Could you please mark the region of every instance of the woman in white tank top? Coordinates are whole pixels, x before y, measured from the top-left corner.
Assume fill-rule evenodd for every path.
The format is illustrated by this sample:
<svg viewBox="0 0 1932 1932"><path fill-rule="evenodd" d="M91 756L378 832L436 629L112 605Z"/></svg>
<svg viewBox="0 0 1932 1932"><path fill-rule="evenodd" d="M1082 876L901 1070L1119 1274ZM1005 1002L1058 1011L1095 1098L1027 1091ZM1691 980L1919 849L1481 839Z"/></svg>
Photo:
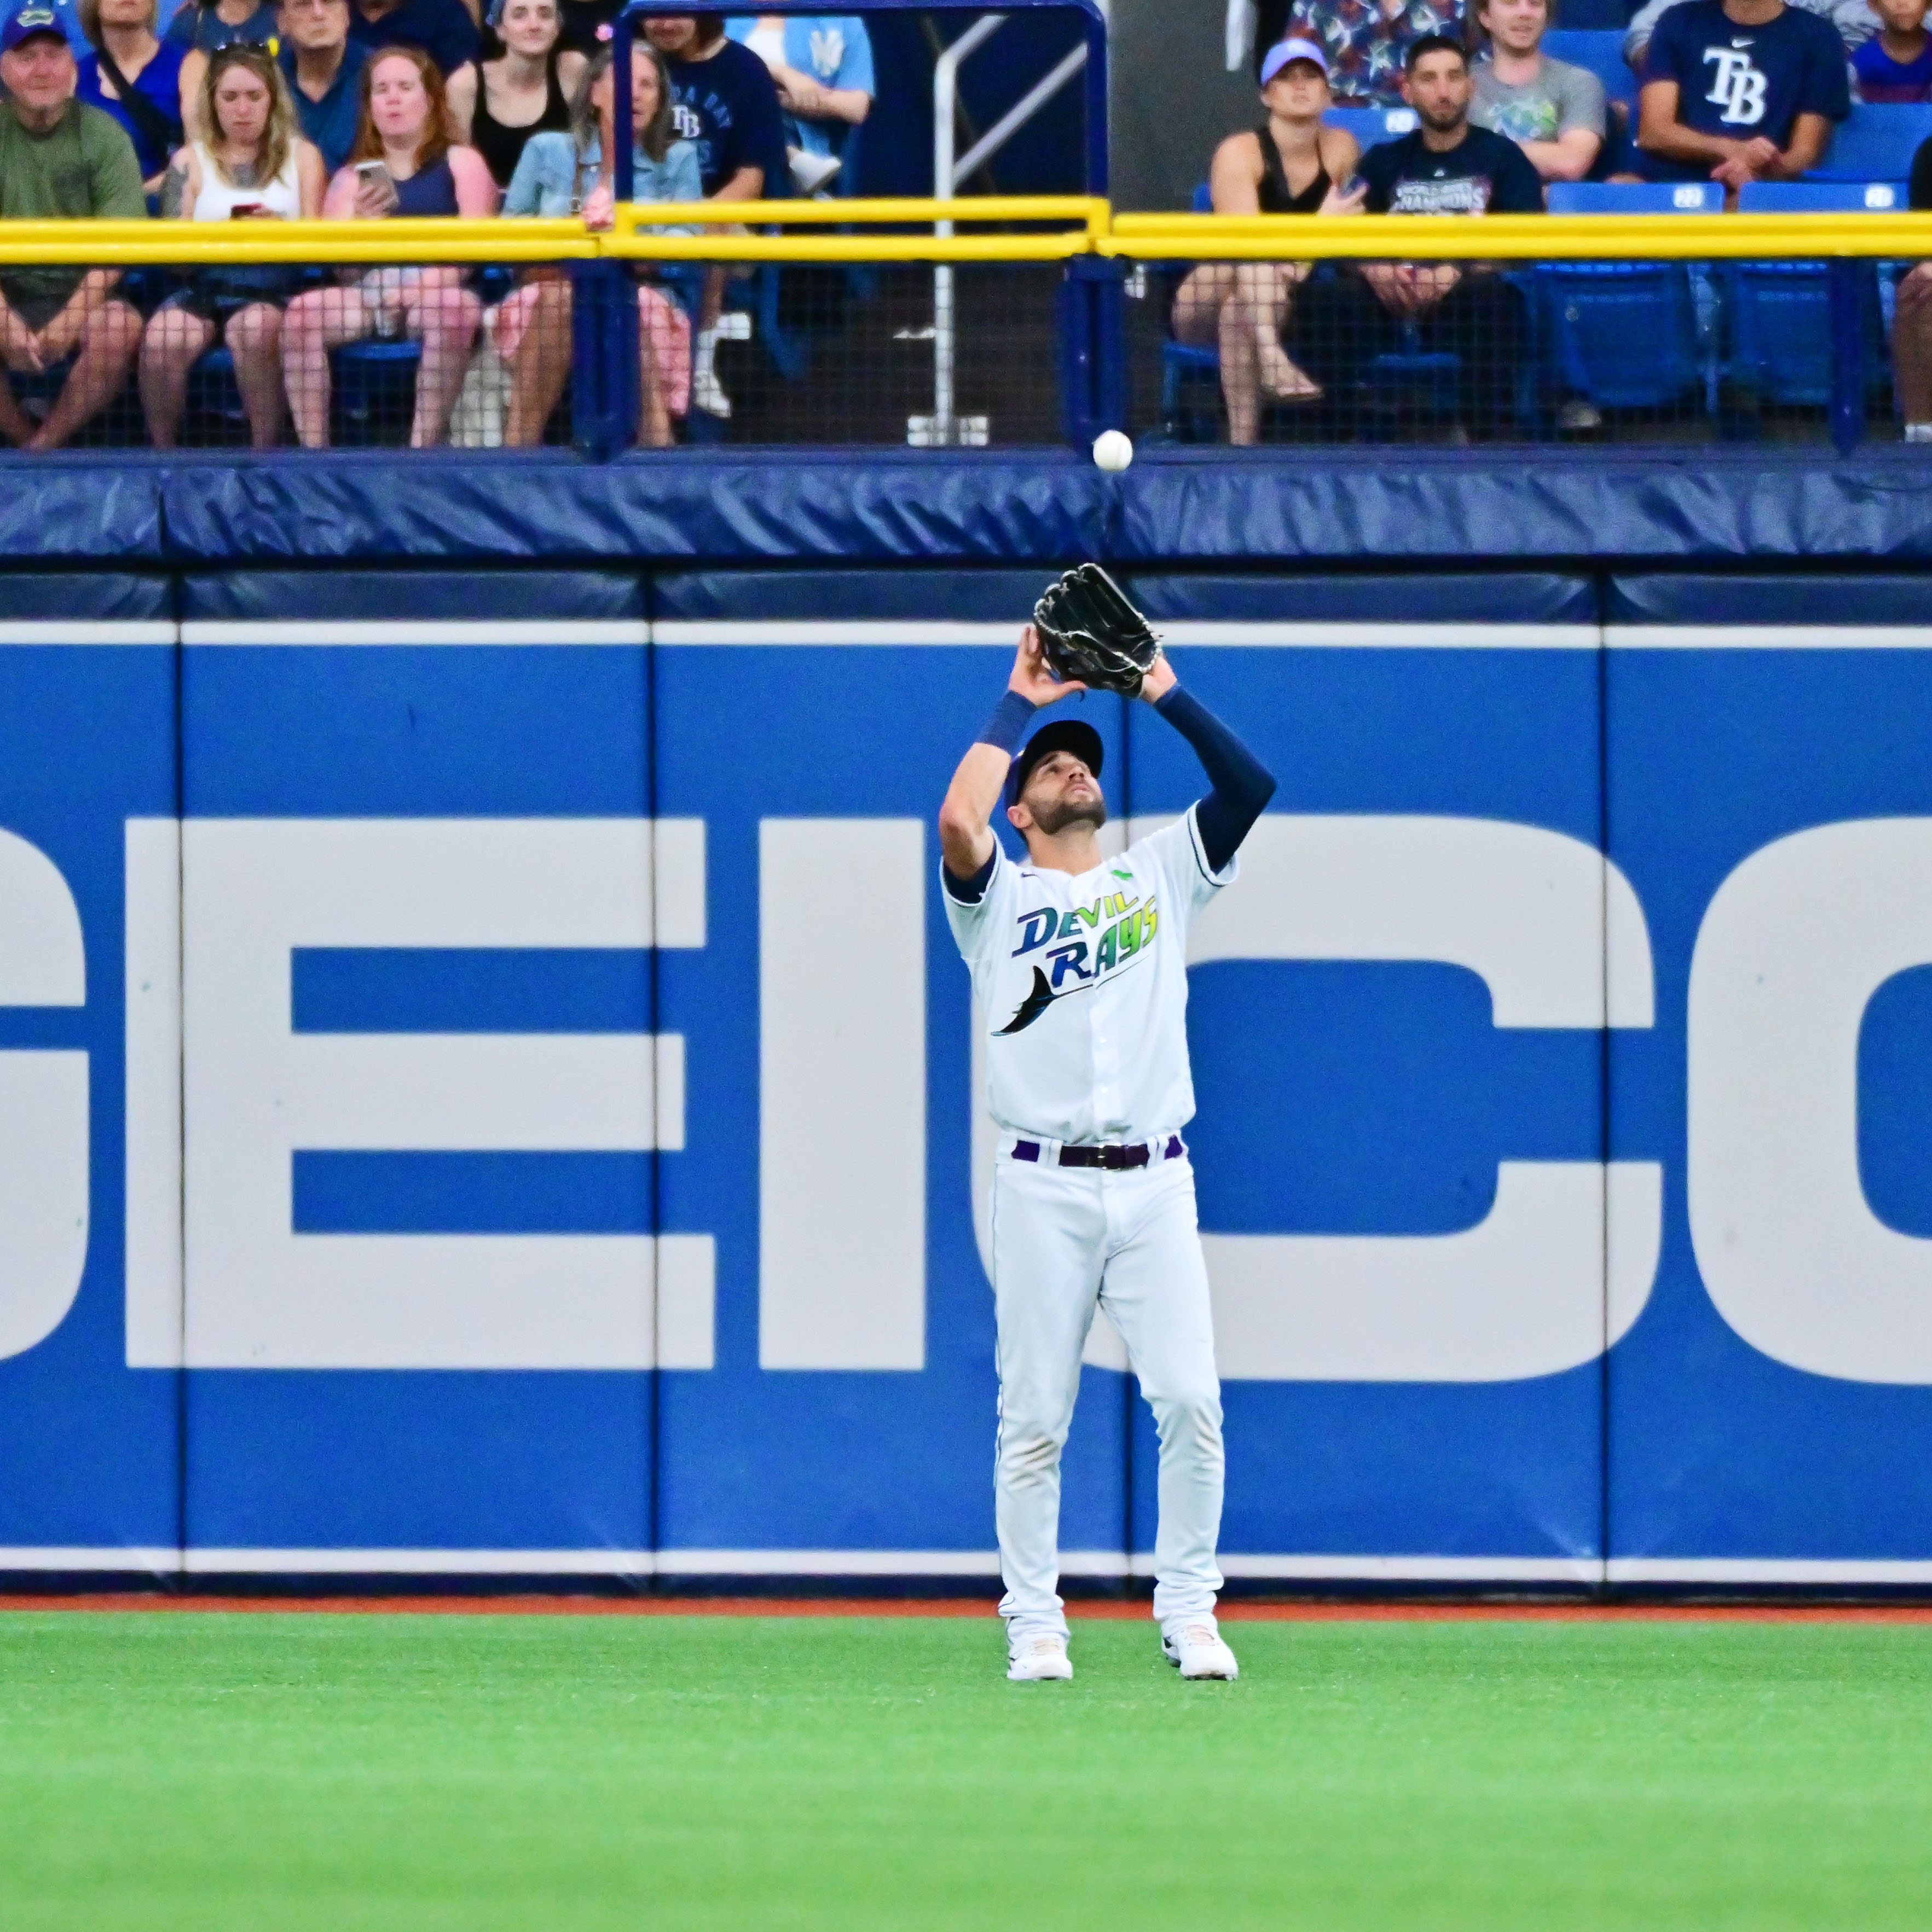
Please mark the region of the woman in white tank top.
<svg viewBox="0 0 1932 1932"><path fill-rule="evenodd" d="M198 125L211 130L208 140L193 141L174 156L163 188L163 214L196 222L314 218L320 212L326 172L320 152L297 134L293 109L279 64L266 50L239 42L218 50L210 57L202 82ZM294 272L279 266L204 268L157 311L144 333L139 379L151 440L155 448L172 448L178 436L191 366L219 340L230 349L254 447L272 447L280 440L286 404L280 349L284 308L293 288Z"/></svg>

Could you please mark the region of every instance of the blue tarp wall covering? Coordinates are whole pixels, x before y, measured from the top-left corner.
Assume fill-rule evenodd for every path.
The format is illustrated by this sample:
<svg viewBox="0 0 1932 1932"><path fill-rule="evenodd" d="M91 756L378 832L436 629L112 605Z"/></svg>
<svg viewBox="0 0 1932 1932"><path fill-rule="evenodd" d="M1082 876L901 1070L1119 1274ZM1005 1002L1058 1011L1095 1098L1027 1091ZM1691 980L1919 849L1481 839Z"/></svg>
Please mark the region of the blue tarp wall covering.
<svg viewBox="0 0 1932 1932"><path fill-rule="evenodd" d="M1904 462L1781 472L1750 463L1453 464L1427 458L1302 464L1147 461L1115 480L1067 460L184 462L10 466L0 502L0 1571L989 1577L994 1373L970 991L938 903L932 816L950 771L988 709L1048 566L1110 557L1166 632L1181 674L1269 762L1282 788L1193 947L1194 1149L1229 1414L1226 1568L1248 1586L1369 1579L1451 1585L1925 1586L1932 1572L1932 612L1919 574L1928 493ZM1152 1544L1153 1439L1111 1332L1096 1328L1068 1464L1064 1539L1073 1574L1142 1574ZM1201 782L1190 753L1146 708L1094 699L1120 836L1186 807Z"/></svg>

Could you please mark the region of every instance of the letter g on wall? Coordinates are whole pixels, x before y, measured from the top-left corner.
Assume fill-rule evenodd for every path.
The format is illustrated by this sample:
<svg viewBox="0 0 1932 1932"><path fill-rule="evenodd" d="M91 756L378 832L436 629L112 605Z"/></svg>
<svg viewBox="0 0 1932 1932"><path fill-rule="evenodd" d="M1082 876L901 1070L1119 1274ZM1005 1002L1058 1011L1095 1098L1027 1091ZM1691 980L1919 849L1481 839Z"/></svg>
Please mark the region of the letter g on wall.
<svg viewBox="0 0 1932 1932"><path fill-rule="evenodd" d="M79 1050L0 1049L0 1357L16 1355L36 1346L61 1324L79 1292L89 1238L88 1054ZM0 830L0 1007L79 1007L86 1003L86 974L82 928L76 903L64 878L45 854L17 835Z"/></svg>

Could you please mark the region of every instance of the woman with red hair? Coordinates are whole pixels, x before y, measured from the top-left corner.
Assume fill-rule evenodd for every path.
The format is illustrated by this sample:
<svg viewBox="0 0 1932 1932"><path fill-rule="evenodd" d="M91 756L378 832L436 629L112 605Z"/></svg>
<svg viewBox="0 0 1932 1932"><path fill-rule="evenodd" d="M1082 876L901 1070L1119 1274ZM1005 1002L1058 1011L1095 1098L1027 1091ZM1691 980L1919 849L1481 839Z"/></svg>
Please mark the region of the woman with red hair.
<svg viewBox="0 0 1932 1932"><path fill-rule="evenodd" d="M326 447L330 428L330 350L370 335L412 338L422 342L410 446L424 447L443 440L481 320L482 304L454 266L375 268L344 285L308 292L290 304L283 331L284 366L291 411L303 446ZM482 155L460 142L440 70L421 50L396 46L382 50L364 68L362 127L349 161L330 183L321 211L325 218L377 219L388 216L486 218L495 213L497 192Z"/></svg>

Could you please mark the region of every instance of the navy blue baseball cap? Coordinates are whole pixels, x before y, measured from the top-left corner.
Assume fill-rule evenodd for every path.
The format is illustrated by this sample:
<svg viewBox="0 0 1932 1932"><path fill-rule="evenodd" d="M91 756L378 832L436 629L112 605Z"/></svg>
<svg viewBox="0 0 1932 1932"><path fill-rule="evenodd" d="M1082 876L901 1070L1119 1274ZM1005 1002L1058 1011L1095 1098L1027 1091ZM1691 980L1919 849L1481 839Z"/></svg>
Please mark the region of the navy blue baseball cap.
<svg viewBox="0 0 1932 1932"><path fill-rule="evenodd" d="M1036 730L1013 763L1009 778L1008 803L1017 802L1034 769L1045 757L1057 751L1067 751L1084 763L1097 782L1102 768L1104 748L1100 735L1093 726L1076 717L1052 721Z"/></svg>
<svg viewBox="0 0 1932 1932"><path fill-rule="evenodd" d="M65 42L67 37L54 10L47 5L32 3L19 8L9 16L0 29L0 52L12 52L32 38L46 34Z"/></svg>

